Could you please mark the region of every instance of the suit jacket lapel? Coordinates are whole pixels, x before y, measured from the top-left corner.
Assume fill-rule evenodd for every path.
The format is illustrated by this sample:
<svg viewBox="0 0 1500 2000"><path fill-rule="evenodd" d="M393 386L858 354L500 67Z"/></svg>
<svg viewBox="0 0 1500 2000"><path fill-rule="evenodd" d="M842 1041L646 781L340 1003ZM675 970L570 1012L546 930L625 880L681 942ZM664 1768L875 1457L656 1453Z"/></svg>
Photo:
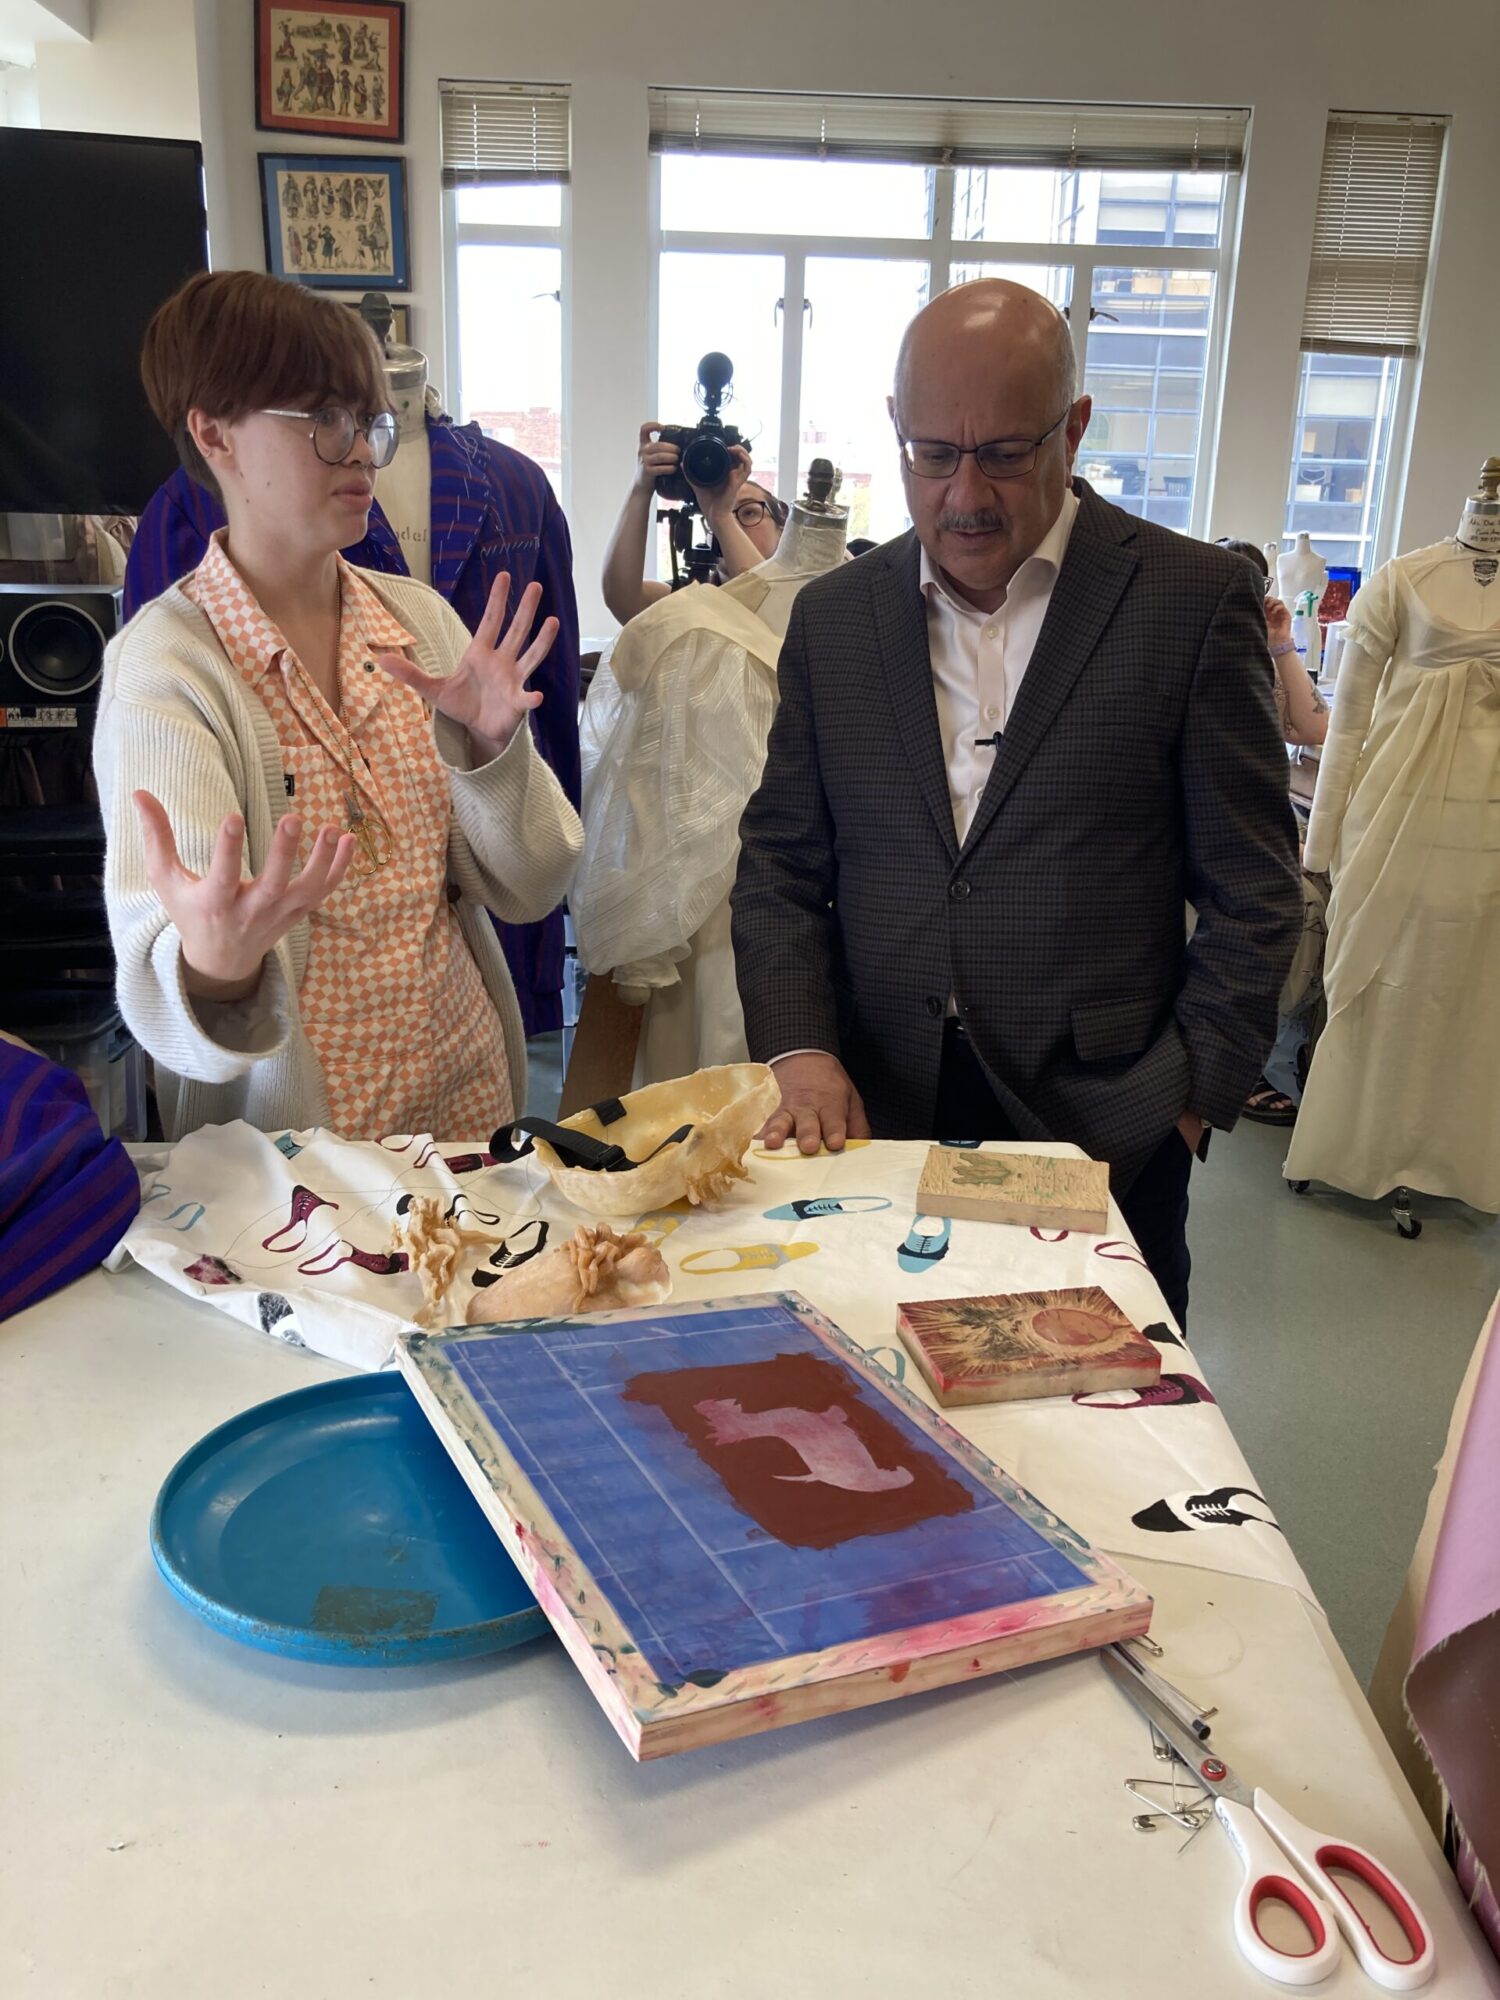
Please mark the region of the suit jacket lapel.
<svg viewBox="0 0 1500 2000"><path fill-rule="evenodd" d="M430 420L428 434L431 469L431 584L444 598L452 602L462 572L482 533L490 497L486 462L468 434L469 428Z"/></svg>
<svg viewBox="0 0 1500 2000"><path fill-rule="evenodd" d="M1093 654L1138 563L1128 544L1135 534L1130 517L1100 501L1088 486L1080 481L1080 507L1044 621L1013 707L991 775L966 837L966 849L983 837Z"/></svg>
<svg viewBox="0 0 1500 2000"><path fill-rule="evenodd" d="M874 590L874 609L891 702L917 785L953 858L958 850L930 662L925 604L920 587L920 549L914 532L889 551L860 558L885 564Z"/></svg>

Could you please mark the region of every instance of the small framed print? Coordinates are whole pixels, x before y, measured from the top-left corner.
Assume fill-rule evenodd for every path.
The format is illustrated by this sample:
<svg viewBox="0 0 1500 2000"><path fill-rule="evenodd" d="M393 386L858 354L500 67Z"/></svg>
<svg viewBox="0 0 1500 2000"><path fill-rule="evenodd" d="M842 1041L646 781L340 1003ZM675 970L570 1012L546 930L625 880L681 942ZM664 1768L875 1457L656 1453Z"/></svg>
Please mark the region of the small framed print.
<svg viewBox="0 0 1500 2000"><path fill-rule="evenodd" d="M389 301L391 316L391 338L395 343L405 346L411 346L411 309L408 304ZM339 301L358 314L361 309L361 300L346 299Z"/></svg>
<svg viewBox="0 0 1500 2000"><path fill-rule="evenodd" d="M362 0L329 0L320 8L274 5L271 0L255 0L256 124L258 129L401 144L404 136L404 6L399 0L365 5Z"/></svg>
<svg viewBox="0 0 1500 2000"><path fill-rule="evenodd" d="M346 153L331 156L272 154L259 155L268 271L314 288L347 292L358 287L400 292L411 289L405 159L396 156L372 157Z"/></svg>

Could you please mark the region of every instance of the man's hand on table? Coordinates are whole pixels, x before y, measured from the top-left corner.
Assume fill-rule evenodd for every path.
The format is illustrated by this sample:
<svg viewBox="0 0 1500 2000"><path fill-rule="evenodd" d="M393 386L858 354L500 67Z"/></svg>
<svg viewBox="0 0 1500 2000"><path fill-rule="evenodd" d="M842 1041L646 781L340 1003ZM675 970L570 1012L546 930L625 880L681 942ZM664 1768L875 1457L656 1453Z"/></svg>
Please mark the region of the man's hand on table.
<svg viewBox="0 0 1500 2000"><path fill-rule="evenodd" d="M841 1151L847 1139L870 1139L871 1132L862 1101L841 1063L830 1054L806 1052L785 1057L772 1066L781 1092L781 1108L768 1119L758 1136L769 1150L777 1150L794 1134L801 1153L815 1155L824 1145L831 1151Z"/></svg>

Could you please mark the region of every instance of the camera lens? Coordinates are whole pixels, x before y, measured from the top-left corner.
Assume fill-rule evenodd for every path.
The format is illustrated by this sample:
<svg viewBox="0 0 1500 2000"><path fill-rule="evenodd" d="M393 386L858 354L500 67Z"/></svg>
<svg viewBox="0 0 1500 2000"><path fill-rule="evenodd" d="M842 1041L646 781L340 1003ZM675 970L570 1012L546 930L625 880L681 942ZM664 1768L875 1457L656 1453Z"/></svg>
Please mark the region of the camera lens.
<svg viewBox="0 0 1500 2000"><path fill-rule="evenodd" d="M703 489L714 489L724 484L730 475L731 461L728 448L718 437L699 434L684 449L681 460L682 473L694 485Z"/></svg>

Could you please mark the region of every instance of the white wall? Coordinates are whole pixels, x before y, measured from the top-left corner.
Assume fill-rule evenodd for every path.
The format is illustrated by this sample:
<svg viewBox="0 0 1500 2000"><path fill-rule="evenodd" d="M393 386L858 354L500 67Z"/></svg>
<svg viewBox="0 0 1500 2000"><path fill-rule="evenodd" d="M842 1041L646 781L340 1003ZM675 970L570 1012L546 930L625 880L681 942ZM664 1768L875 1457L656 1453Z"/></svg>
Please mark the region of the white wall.
<svg viewBox="0 0 1500 2000"><path fill-rule="evenodd" d="M160 137L195 138L199 136L199 95L192 0L94 0L92 39L86 43L38 42L35 72L41 125L50 129Z"/></svg>
<svg viewBox="0 0 1500 2000"><path fill-rule="evenodd" d="M652 0L551 0L545 6L495 6L492 0L417 0L408 9L407 147L410 164L416 339L436 358L443 353L437 82L442 77L562 81L573 85L572 510L585 630L608 630L594 579L633 458L636 427L653 394L645 347L648 301L646 87L658 84L1113 101L1249 104L1254 113L1213 492L1211 533L1274 534L1283 518L1298 361L1298 333L1324 127L1329 107L1451 114L1451 165L1397 546L1413 546L1447 533L1484 454L1500 450L1500 374L1494 350L1500 300L1493 192L1500 184L1500 121L1494 109L1500 66L1500 9L1493 0L1285 0L1230 10L1209 0L1075 0L1064 8L995 0L773 0L688 14ZM201 101L215 262L260 266L264 260L255 156L251 6L196 0Z"/></svg>
<svg viewBox="0 0 1500 2000"><path fill-rule="evenodd" d="M34 66L0 60L0 126L35 127L40 124L40 107Z"/></svg>

